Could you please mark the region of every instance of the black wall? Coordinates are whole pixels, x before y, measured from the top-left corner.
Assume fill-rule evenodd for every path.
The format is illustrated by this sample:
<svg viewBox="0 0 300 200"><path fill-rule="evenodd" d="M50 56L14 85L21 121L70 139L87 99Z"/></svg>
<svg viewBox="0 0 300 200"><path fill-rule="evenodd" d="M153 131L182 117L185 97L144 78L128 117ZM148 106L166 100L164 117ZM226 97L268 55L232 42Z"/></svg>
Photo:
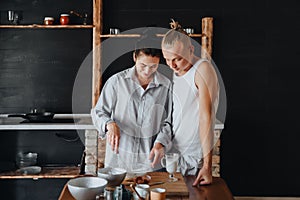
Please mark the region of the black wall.
<svg viewBox="0 0 300 200"><path fill-rule="evenodd" d="M92 49L92 29L0 29L0 83L1 87L0 110L1 113L17 112L28 112L33 108L43 109L58 113L72 113L72 95L73 85L79 68L82 62ZM81 13L88 12L88 22L91 23L92 7L92 2L72 1L71 6L69 2L53 1L38 1L24 0L22 1L1 1L0 6L1 19L0 24L8 24L7 17L7 10L14 10L22 13L22 19L19 24L43 24L43 20L45 16L51 16L55 18L54 24L59 24L59 17L61 13L67 13L71 10ZM72 14L70 20L70 24L82 24L82 19Z"/></svg>
<svg viewBox="0 0 300 200"><path fill-rule="evenodd" d="M297 126L297 119L299 111L298 76L300 70L298 66L300 25L300 13L299 4L297 0L278 1L262 0L242 1L234 0L224 1L220 0L202 1L188 0L184 1L174 0L159 1L155 0L134 0L130 1L104 0L104 33L108 33L110 27L118 27L123 31L134 28L149 26L154 26L168 28L170 18L176 19L184 26L193 26L196 32L200 32L201 17L214 16L214 31L213 58L223 78L227 96L227 115L225 123L225 128L221 136L222 145L221 152L221 175L225 180L234 195L267 196L300 196L298 185L300 162L298 154L298 142L300 138ZM61 88L62 92L54 98L49 98L49 102L43 104L43 97L37 105L48 106L58 111L70 111L69 89L76 70L73 62L79 64L91 47L91 43L86 41L85 31L75 31L66 38L61 39L60 32L51 34L52 31L34 30L21 31L17 30L6 30L0 29L0 62L1 90L0 107L6 111L27 111L34 103L35 99L31 85L37 85L30 82L36 75L21 77L15 82L9 79L9 75L1 75L5 72L17 79L21 69L31 69L33 74L42 74L57 75L64 84ZM26 11L32 8L30 24L42 20L44 15L49 14L58 16L60 10L79 9L87 5L82 3L80 7L76 7L76 2L71 9L66 0L64 6L60 6L61 2L55 4L50 1L27 1L1 1L1 24L5 21L4 10L17 7ZM63 64L56 62L52 65L46 54L50 53L50 57L56 55L59 44L50 42L46 39L53 36L58 41L66 41L75 46L71 52L62 46L63 57L55 57L53 61L65 61L69 64ZM33 65L30 61L18 63L18 57L15 57L15 51L27 58L34 58L42 52L42 59L36 61L39 65ZM57 85L49 80L43 84L48 91L56 91ZM30 34L34 35L37 39L28 44ZM56 102L62 103L64 107L56 107ZM19 107L10 101L15 101L21 104ZM39 85L37 91L43 91L43 87ZM129 58L121 67L131 62ZM67 69L64 76L58 74ZM67 98L60 98L60 94L65 94ZM26 52L20 50L27 46ZM22 43L19 37L25 38ZM11 84L15 84L10 92ZM17 91L14 96L11 91ZM28 100L27 96L34 97Z"/></svg>
<svg viewBox="0 0 300 200"><path fill-rule="evenodd" d="M227 96L227 115L225 123L225 128L221 136L222 145L221 152L221 175L227 182L234 195L267 196L300 196L298 180L300 176L298 170L300 166L298 143L300 137L299 131L296 126L299 112L299 94L298 90L300 69L298 63L300 36L300 4L295 0L280 1L260 0L242 1L234 0L224 1L220 0L202 1L188 0L182 1L172 0L116 1L104 1L104 32L108 33L110 27L118 27L123 31L134 28L149 26L153 26L168 28L171 17L177 20L185 27L194 27L196 32L200 31L201 18L207 16L214 16L214 23L213 58L223 78Z"/></svg>

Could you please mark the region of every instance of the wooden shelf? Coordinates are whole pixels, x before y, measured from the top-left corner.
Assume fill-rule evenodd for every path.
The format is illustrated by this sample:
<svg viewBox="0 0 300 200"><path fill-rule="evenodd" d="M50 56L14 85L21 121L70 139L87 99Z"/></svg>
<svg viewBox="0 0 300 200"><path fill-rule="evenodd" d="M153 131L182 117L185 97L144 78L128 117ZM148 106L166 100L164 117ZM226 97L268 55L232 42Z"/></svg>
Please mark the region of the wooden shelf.
<svg viewBox="0 0 300 200"><path fill-rule="evenodd" d="M70 167L42 167L42 171L38 174L34 175L24 175L17 171L15 171L0 173L0 179L31 179L50 178L74 178L82 175L79 175L80 172L80 167L72 166L68 166Z"/></svg>
<svg viewBox="0 0 300 200"><path fill-rule="evenodd" d="M95 27L92 25L50 25L36 24L33 24L29 25L0 25L0 28L17 29L90 29Z"/></svg>
<svg viewBox="0 0 300 200"><path fill-rule="evenodd" d="M139 34L103 34L105 35L100 35L100 38L130 38L141 37L141 35ZM193 37L200 37L198 38L202 37L202 34L191 34L188 36ZM157 37L162 37L165 35L163 34L156 34Z"/></svg>

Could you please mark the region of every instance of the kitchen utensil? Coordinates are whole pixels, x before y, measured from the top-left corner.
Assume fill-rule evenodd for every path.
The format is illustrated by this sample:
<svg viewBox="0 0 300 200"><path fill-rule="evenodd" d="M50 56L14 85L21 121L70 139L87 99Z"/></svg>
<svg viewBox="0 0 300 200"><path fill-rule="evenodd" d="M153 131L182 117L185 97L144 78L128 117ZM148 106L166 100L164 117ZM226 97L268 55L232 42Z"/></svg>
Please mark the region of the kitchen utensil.
<svg viewBox="0 0 300 200"><path fill-rule="evenodd" d="M185 28L184 31L188 34L193 34L194 33L194 29L192 28Z"/></svg>
<svg viewBox="0 0 300 200"><path fill-rule="evenodd" d="M52 17L45 17L44 20L44 25L52 25L54 22L54 18Z"/></svg>
<svg viewBox="0 0 300 200"><path fill-rule="evenodd" d="M14 20L14 16L15 18L14 13L14 11L12 10L8 10L7 13L8 20L9 22L13 22Z"/></svg>
<svg viewBox="0 0 300 200"><path fill-rule="evenodd" d="M27 167L23 167L17 170L17 172L19 172L24 175L30 175L39 174L41 171L41 167L39 166L29 166Z"/></svg>
<svg viewBox="0 0 300 200"><path fill-rule="evenodd" d="M150 186L164 184L164 182L160 181L156 182L153 182L151 184L151 182L147 184ZM126 182L122 185L129 186L130 184L134 184L134 182L130 182L128 181Z"/></svg>
<svg viewBox="0 0 300 200"><path fill-rule="evenodd" d="M106 179L108 182L107 186L116 187L114 186L119 186L123 181L126 175L126 170L121 168L112 168L108 167L106 168L102 168L98 169L98 173L97 171L98 177L100 177Z"/></svg>
<svg viewBox="0 0 300 200"><path fill-rule="evenodd" d="M70 11L70 14L73 14L83 19L83 25L86 25L87 24L87 20L88 14L87 13L79 14L79 13L74 11Z"/></svg>
<svg viewBox="0 0 300 200"><path fill-rule="evenodd" d="M94 177L90 176L92 177L80 177L74 178L68 181L67 184L69 190L72 196L77 200L93 200L97 197L96 196L102 194L107 184L107 180L104 179L99 177Z"/></svg>
<svg viewBox="0 0 300 200"><path fill-rule="evenodd" d="M141 197L139 193L136 191L135 186L136 185L130 184L130 188L134 191L137 196L138 196L139 200L145 200L145 198Z"/></svg>
<svg viewBox="0 0 300 200"><path fill-rule="evenodd" d="M153 188L152 190L151 188L150 195L150 199L153 200L165 200L166 198L166 189L162 188Z"/></svg>
<svg viewBox="0 0 300 200"><path fill-rule="evenodd" d="M38 154L34 152L30 152L24 153L20 152L17 154L16 161L16 165L20 168L31 166L35 165L37 162L37 160Z"/></svg>
<svg viewBox="0 0 300 200"><path fill-rule="evenodd" d="M122 195L123 191L123 188L121 186L117 186L115 189L114 194L114 199L117 200L122 200L122 197L123 193Z"/></svg>
<svg viewBox="0 0 300 200"><path fill-rule="evenodd" d="M63 25L68 25L69 23L69 14L61 14L60 17L60 24Z"/></svg>
<svg viewBox="0 0 300 200"><path fill-rule="evenodd" d="M30 121L31 122L47 122L52 120L54 116L54 113L50 112L39 112L35 113L19 114L9 114L8 117L21 117Z"/></svg>
<svg viewBox="0 0 300 200"><path fill-rule="evenodd" d="M161 181L157 182L155 182L149 183L150 186L163 184L165 183Z"/></svg>
<svg viewBox="0 0 300 200"><path fill-rule="evenodd" d="M104 190L104 199L107 200L114 200L114 188L109 187L105 187Z"/></svg>
<svg viewBox="0 0 300 200"><path fill-rule="evenodd" d="M150 186L147 184L136 184L135 189L138 194L139 192L139 195L143 198L147 200L149 200Z"/></svg>
<svg viewBox="0 0 300 200"><path fill-rule="evenodd" d="M120 34L120 29L116 28L110 28L110 34Z"/></svg>
<svg viewBox="0 0 300 200"><path fill-rule="evenodd" d="M180 154L174 153L168 153L162 158L161 163L161 164L164 168L165 166L168 173L169 173L169 177L168 181L171 182L176 182L178 179L174 177L174 173L176 172L178 163L179 155Z"/></svg>
<svg viewBox="0 0 300 200"><path fill-rule="evenodd" d="M8 10L7 13L7 18L9 22L15 25L18 25L19 23L23 18L23 14L22 14L23 12L19 10Z"/></svg>

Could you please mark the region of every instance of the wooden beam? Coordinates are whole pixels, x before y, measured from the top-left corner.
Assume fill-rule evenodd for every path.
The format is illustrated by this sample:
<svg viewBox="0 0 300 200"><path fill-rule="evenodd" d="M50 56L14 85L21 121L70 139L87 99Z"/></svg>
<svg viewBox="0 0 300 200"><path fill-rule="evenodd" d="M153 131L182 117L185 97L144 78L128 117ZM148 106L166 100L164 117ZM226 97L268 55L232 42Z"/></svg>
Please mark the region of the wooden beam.
<svg viewBox="0 0 300 200"><path fill-rule="evenodd" d="M100 95L100 90L102 86L102 81L101 60L101 37L103 30L103 0L93 0L93 23L94 27L93 32L93 73L92 94L92 106L93 108L96 104ZM104 166L105 154L106 144L106 140L98 139L97 140L97 153L96 151L97 158L96 169L105 167Z"/></svg>
<svg viewBox="0 0 300 200"><path fill-rule="evenodd" d="M212 48L213 30L213 18L211 17L204 17L206 18L202 18L202 35L201 44L202 48L201 55L202 58L206 58L210 60L212 55Z"/></svg>
<svg viewBox="0 0 300 200"><path fill-rule="evenodd" d="M100 36L102 32L102 14L103 16L102 7L102 0L93 0L93 26L94 24L93 33L93 64L92 93L92 106L93 108L96 104L100 94L101 82L102 82L101 75L101 41Z"/></svg>

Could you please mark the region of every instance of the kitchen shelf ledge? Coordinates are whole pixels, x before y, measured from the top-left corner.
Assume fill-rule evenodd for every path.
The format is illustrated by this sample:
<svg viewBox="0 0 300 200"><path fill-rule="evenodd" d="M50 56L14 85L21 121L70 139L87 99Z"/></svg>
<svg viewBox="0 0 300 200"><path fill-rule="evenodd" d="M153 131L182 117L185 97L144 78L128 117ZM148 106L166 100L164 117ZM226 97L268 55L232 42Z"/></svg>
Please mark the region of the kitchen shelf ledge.
<svg viewBox="0 0 300 200"><path fill-rule="evenodd" d="M43 178L74 178L80 176L80 167L72 166L68 166L64 167L42 167L42 171L38 174L34 175L24 175L21 173L17 171L4 172L0 173L0 179L33 179L35 180Z"/></svg>
<svg viewBox="0 0 300 200"><path fill-rule="evenodd" d="M6 29L4 28L11 29L89 29L94 28L94 25L50 25L36 24L33 24L29 25L0 25L0 28Z"/></svg>
<svg viewBox="0 0 300 200"><path fill-rule="evenodd" d="M74 119L75 123L21 123L26 119L24 119L20 117L8 117L7 118L8 114L4 114L0 115L0 130L95 130L90 114L55 114L54 119Z"/></svg>
<svg viewBox="0 0 300 200"><path fill-rule="evenodd" d="M100 35L100 38L132 38L141 37L141 34L124 34L120 33L122 34L104 34ZM195 37L193 38L200 37L198 38L202 37L202 34L191 34L188 36L193 37ZM165 35L163 34L156 34L157 37L162 37Z"/></svg>
<svg viewBox="0 0 300 200"><path fill-rule="evenodd" d="M73 123L21 123L26 119L24 119L20 117L8 117L7 118L8 114L0 114L0 131L3 130L96 130L95 126L93 124L90 114L55 114L54 119L73 119L76 121ZM218 120L217 120L215 125L215 129L224 129L224 124Z"/></svg>

